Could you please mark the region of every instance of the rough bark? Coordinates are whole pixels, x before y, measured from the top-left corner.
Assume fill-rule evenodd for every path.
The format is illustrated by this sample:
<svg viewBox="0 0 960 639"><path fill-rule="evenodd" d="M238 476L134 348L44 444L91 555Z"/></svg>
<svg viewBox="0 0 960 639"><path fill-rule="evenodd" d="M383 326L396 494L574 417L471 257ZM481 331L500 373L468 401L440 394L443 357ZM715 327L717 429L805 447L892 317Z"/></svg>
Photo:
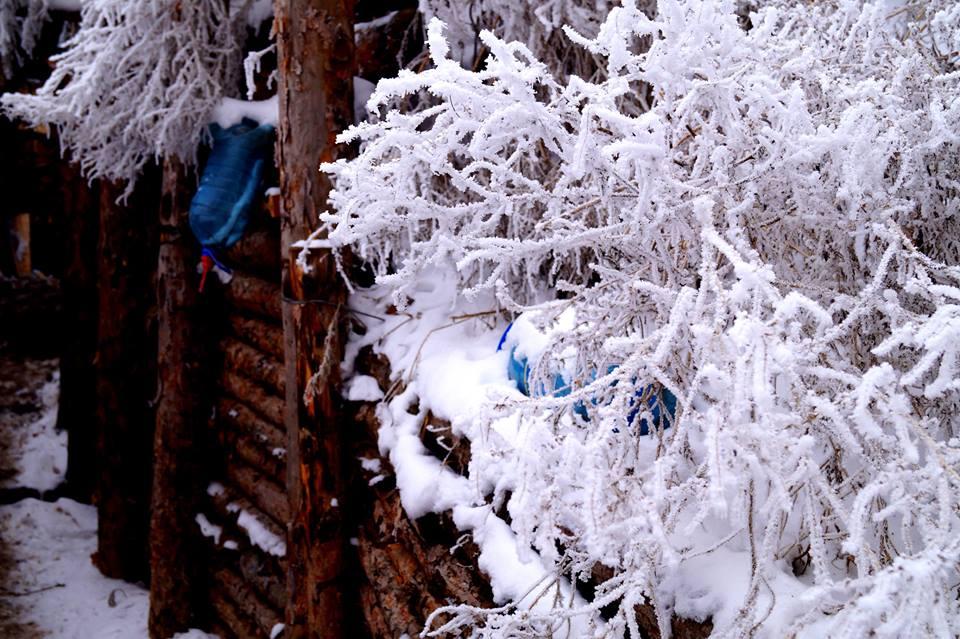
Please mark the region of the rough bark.
<svg viewBox="0 0 960 639"><path fill-rule="evenodd" d="M202 436L209 412L208 331L204 330L205 314L197 288L195 269L198 253L188 224L189 194L183 186L192 183L180 162L168 160L164 168L163 193L160 210L161 233L158 266L158 398L154 444L154 472L151 517L151 566L149 631L152 638L163 639L198 625L198 595L202 589L199 557L203 543L194 518L204 487Z"/></svg>
<svg viewBox="0 0 960 639"><path fill-rule="evenodd" d="M231 314L228 319L231 335L263 352L282 360L284 355L283 350L283 335L282 328L270 323L254 318L245 317L237 314Z"/></svg>
<svg viewBox="0 0 960 639"><path fill-rule="evenodd" d="M221 379L222 387L226 394L245 405L262 418L274 424L280 425L284 423L284 401L278 397L267 393L259 384L243 375L225 369Z"/></svg>
<svg viewBox="0 0 960 639"><path fill-rule="evenodd" d="M242 577L229 568L222 568L215 573L213 581L214 587L226 593L238 609L242 610L247 618L254 620L260 631L257 636L268 637L274 625L280 622L280 617L249 585Z"/></svg>
<svg viewBox="0 0 960 639"><path fill-rule="evenodd" d="M286 444L285 435L281 427L264 420L248 407L235 399L223 397L218 397L216 404L217 416L219 420L233 429L242 430L258 440L263 445L271 449L285 448Z"/></svg>
<svg viewBox="0 0 960 639"><path fill-rule="evenodd" d="M408 62L423 50L422 29L419 22L419 13L415 7L398 10L385 17L386 22L376 27L358 30L356 36L356 53L357 75L374 83L382 78L393 77Z"/></svg>
<svg viewBox="0 0 960 639"><path fill-rule="evenodd" d="M241 273L235 273L231 281L225 288L225 298L228 304L234 307L253 314L259 317L273 320L279 322L281 318L280 301L280 289L277 284L254 276Z"/></svg>
<svg viewBox="0 0 960 639"><path fill-rule="evenodd" d="M278 396L283 396L283 366L282 362L269 355L261 353L255 348L235 339L227 338L221 340L220 347L224 357L224 365L226 369L241 372L248 377L256 381L270 391L275 392Z"/></svg>
<svg viewBox="0 0 960 639"><path fill-rule="evenodd" d="M112 184L101 184L98 256L97 433L97 462L98 550L94 557L95 563L106 576L133 581L146 580L148 573L148 536L154 414L151 405L155 392L156 333L153 320L155 273L157 263L155 194L158 189L154 173L143 176L128 204L116 203L122 188Z"/></svg>
<svg viewBox="0 0 960 639"><path fill-rule="evenodd" d="M291 637L345 637L345 541L342 510L331 505L333 499L343 500L344 484L341 466L339 418L333 393L341 352L338 304L345 296L331 259L316 257L309 276L297 266L294 250L284 256L283 284L285 295L302 302L283 304L287 446L287 485L292 518L288 530L288 602L286 620ZM324 209L330 184L317 170L320 163L336 159L335 135L352 121L352 79L354 68L353 0L275 0L275 15L278 49L280 120L276 153L280 172L282 245L285 251L312 231L320 211ZM333 305L309 303L320 298Z"/></svg>
<svg viewBox="0 0 960 639"><path fill-rule="evenodd" d="M225 259L245 271L250 271L259 275L275 277L280 270L279 236L277 232L263 229L251 232L242 237L237 244L227 250L224 255Z"/></svg>

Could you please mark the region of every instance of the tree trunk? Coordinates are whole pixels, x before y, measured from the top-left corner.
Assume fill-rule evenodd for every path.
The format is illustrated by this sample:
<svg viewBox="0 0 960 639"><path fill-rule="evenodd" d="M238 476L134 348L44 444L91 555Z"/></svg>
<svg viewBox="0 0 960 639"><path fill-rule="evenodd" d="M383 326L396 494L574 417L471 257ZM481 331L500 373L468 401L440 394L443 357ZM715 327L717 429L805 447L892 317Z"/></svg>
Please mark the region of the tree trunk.
<svg viewBox="0 0 960 639"><path fill-rule="evenodd" d="M96 565L107 576L134 581L145 580L148 574L148 538L153 422L152 401L154 397L156 345L153 300L156 260L156 209L152 206L157 188L155 174L142 176L129 205L115 202L122 190L115 184L101 183L98 276L99 311L97 356L97 462L98 550L94 557Z"/></svg>
<svg viewBox="0 0 960 639"><path fill-rule="evenodd" d="M158 398L154 444L154 471L150 528L151 538L151 567L149 627L151 639L164 639L198 625L198 609L202 594L202 539L193 517L199 512L204 491L203 444L213 389L207 355L210 351L209 318L198 294L195 266L200 256L188 224L189 194L185 186L189 176L181 163L168 159L164 168L163 193L160 210L160 245L158 261Z"/></svg>
<svg viewBox="0 0 960 639"><path fill-rule="evenodd" d="M62 164L64 203L63 209L65 230L64 270L61 283L63 317L70 319L63 323L63 344L60 360L60 390L57 429L68 433L67 493L76 500L87 503L92 499L96 474L96 433L95 429L96 401L96 387L95 358L97 346L97 238L98 232L97 187L88 185L75 165Z"/></svg>
<svg viewBox="0 0 960 639"><path fill-rule="evenodd" d="M275 0L275 18L278 47L280 123L277 147L282 202L281 223L284 255L283 292L296 300L322 299L332 304L283 303L287 448L287 486L291 518L287 536L289 598L286 619L291 637L320 637L331 639L345 636L345 544L342 510L332 504L344 497L338 410L333 392L342 352L339 306L346 298L330 255L314 257L309 275L297 265L292 243L305 238L317 223L318 213L325 207L330 184L317 170L320 163L336 159L335 135L352 121L352 78L354 66L353 0Z"/></svg>

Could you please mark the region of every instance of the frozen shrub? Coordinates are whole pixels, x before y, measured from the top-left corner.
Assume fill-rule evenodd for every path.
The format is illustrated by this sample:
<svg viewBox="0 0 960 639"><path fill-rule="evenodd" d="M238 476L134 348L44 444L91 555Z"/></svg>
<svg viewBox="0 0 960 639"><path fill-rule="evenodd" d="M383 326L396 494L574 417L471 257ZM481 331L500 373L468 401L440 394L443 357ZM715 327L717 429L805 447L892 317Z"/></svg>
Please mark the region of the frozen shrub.
<svg viewBox="0 0 960 639"><path fill-rule="evenodd" d="M570 308L577 318L570 330L557 331L533 375L546 384L557 366L572 368L579 383L569 397L493 402L480 421L519 412L527 449L508 448L475 455L470 475L483 475L490 459L509 460L512 476L498 484L493 500L506 498L515 533L567 578L586 579L598 563L615 571L585 607L558 600L553 612L447 607L452 616L437 632L467 629L473 637L538 636L582 615L600 636L639 636L634 604L653 602L665 637L671 614L715 620L714 637L783 636L803 630L847 637L956 636L960 629L960 190L960 73L957 50L960 11L947 1L910 4L840 0L812 3L764 2L744 20L731 1L662 0L652 19L629 1L611 11L589 35L567 28L566 36L604 66L595 79L554 72L534 46L480 34L490 56L480 70L467 69L452 55L439 19L428 27L433 68L381 82L368 104L380 119L349 129L341 139L361 141L360 156L325 167L337 184L323 222L333 245L347 245L377 265L382 282L395 286L399 303L423 270L439 268L457 274L464 296L493 293L506 313L536 308L546 324ZM673 427L642 439L625 422L638 380L657 382L680 398ZM697 565L725 572L727 563L745 568L743 595L725 603L698 590ZM426 91L434 101L414 109L397 108L398 98ZM590 422L570 410L575 401L596 401Z"/></svg>

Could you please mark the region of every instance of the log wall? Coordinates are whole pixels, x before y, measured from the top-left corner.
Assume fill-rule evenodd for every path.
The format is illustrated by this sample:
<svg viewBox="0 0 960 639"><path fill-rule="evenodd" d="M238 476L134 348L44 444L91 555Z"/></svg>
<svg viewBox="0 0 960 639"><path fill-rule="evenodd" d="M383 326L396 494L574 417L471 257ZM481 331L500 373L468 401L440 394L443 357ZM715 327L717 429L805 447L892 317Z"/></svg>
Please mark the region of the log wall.
<svg viewBox="0 0 960 639"><path fill-rule="evenodd" d="M221 315L214 340L216 367L213 406L207 426L207 443L211 478L198 515L217 528L205 528L205 569L209 583L207 609L210 628L224 639L269 637L274 627L283 621L286 604L286 558L255 544L246 528L260 527L279 540L285 540L289 514L285 482L286 465L285 458L283 352L279 263L280 242L278 221L269 217L264 209L253 222L255 228L223 258L235 269L232 281L209 292L221 297Z"/></svg>

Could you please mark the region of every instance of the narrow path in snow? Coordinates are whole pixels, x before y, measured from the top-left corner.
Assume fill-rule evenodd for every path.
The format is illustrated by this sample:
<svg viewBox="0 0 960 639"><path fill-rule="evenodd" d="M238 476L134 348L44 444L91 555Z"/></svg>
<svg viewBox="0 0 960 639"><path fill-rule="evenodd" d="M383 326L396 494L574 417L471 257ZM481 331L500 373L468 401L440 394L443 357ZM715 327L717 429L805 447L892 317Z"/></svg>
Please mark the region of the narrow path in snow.
<svg viewBox="0 0 960 639"><path fill-rule="evenodd" d="M36 429L56 416L55 406L51 409L51 386L56 384L57 360L37 360L0 351L0 496L6 504L28 494L28 489L43 490L48 486L32 486L22 483L36 478L36 470L24 457L25 453L43 445L43 434ZM25 621L24 608L36 593L19 589L23 584L19 576L19 562L14 547L22 541L12 534L11 520L12 514L6 507L0 510L0 637L7 639L34 639L47 636L33 621ZM38 455L57 467L57 460L48 455ZM46 483L61 475L65 469L58 467L53 478L47 478Z"/></svg>

